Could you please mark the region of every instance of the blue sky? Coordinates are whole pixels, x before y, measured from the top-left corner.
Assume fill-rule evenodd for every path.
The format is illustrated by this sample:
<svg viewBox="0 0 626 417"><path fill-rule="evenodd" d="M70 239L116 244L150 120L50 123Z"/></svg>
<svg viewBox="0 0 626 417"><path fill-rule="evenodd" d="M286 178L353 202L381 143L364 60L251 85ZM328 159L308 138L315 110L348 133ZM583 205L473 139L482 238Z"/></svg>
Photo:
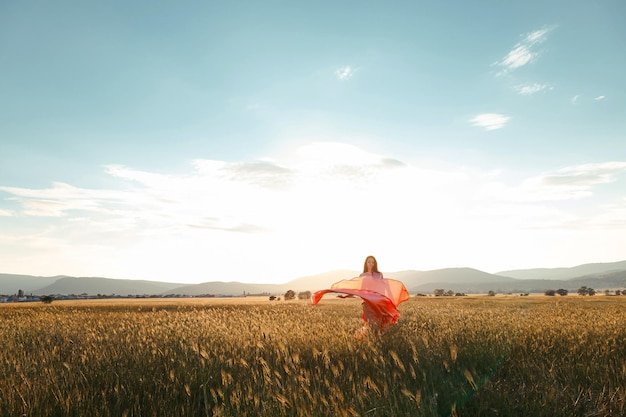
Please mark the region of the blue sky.
<svg viewBox="0 0 626 417"><path fill-rule="evenodd" d="M93 276L189 282L217 281L278 282L339 268L358 269L367 255L375 254L383 271L467 266L490 272L520 268L569 266L626 259L626 57L623 1L569 1L253 2L0 2L0 273Z"/></svg>

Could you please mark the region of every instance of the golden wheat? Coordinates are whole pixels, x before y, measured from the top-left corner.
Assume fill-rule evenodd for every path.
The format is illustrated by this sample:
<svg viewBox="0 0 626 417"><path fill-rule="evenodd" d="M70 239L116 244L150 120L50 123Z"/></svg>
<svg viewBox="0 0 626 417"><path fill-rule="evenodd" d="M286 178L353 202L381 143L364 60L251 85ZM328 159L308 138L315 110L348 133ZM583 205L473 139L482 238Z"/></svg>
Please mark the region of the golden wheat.
<svg viewBox="0 0 626 417"><path fill-rule="evenodd" d="M355 300L326 300L315 308L305 301L270 302L260 298L253 302L119 300L115 302L56 302L52 304L13 304L0 306L0 416L174 416L386 416L509 415L559 416L586 415L620 416L626 414L626 297L567 297L562 298L542 297L508 297L413 298L401 306L402 316L398 324L383 336L357 340L352 336L360 324L360 304Z"/></svg>

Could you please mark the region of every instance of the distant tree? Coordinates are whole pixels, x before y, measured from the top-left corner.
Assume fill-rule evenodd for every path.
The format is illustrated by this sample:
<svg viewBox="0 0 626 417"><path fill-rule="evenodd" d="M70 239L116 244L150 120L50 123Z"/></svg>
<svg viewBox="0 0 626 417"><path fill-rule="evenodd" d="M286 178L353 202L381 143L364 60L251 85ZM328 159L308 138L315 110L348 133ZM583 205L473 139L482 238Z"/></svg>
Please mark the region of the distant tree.
<svg viewBox="0 0 626 417"><path fill-rule="evenodd" d="M273 295L272 294L269 298L270 301L272 301L276 300L277 297Z"/></svg>
<svg viewBox="0 0 626 417"><path fill-rule="evenodd" d="M458 293L458 292L454 295L457 296L466 296L466 294L464 293Z"/></svg>
<svg viewBox="0 0 626 417"><path fill-rule="evenodd" d="M47 295L43 295L45 296L41 296L40 298L43 303L50 304L54 299L54 297Z"/></svg>
<svg viewBox="0 0 626 417"><path fill-rule="evenodd" d="M303 300L307 300L311 298L311 291L304 291L298 293L298 299Z"/></svg>
<svg viewBox="0 0 626 417"><path fill-rule="evenodd" d="M453 292L455 291L449 290L443 295L448 296L454 296L455 293Z"/></svg>
<svg viewBox="0 0 626 417"><path fill-rule="evenodd" d="M544 292L544 295L549 296L555 296L556 292L556 291L552 289L549 289Z"/></svg>
<svg viewBox="0 0 626 417"><path fill-rule="evenodd" d="M18 298L23 298L24 296L24 291L21 289L19 289L18 292Z"/></svg>
<svg viewBox="0 0 626 417"><path fill-rule="evenodd" d="M445 290L443 289L438 289L440 288L433 290L433 294L436 296L443 296L445 292Z"/></svg>
<svg viewBox="0 0 626 417"><path fill-rule="evenodd" d="M296 294L295 293L293 290L288 290L284 295L284 299L287 300L291 300L295 299Z"/></svg>
<svg viewBox="0 0 626 417"><path fill-rule="evenodd" d="M619 290L615 290L615 295L617 296L621 295L621 291Z"/></svg>
<svg viewBox="0 0 626 417"><path fill-rule="evenodd" d="M609 296L611 292L609 289L607 289L604 291L605 295L605 296Z"/></svg>
<svg viewBox="0 0 626 417"><path fill-rule="evenodd" d="M495 296L496 294L496 292L492 290L489 290L488 292L488 296Z"/></svg>
<svg viewBox="0 0 626 417"><path fill-rule="evenodd" d="M578 294L583 296L587 295L592 296L596 294L596 292L593 288L585 286L581 286L577 291Z"/></svg>
<svg viewBox="0 0 626 417"><path fill-rule="evenodd" d="M561 296L567 296L568 294L568 290L564 289L559 289L555 292Z"/></svg>

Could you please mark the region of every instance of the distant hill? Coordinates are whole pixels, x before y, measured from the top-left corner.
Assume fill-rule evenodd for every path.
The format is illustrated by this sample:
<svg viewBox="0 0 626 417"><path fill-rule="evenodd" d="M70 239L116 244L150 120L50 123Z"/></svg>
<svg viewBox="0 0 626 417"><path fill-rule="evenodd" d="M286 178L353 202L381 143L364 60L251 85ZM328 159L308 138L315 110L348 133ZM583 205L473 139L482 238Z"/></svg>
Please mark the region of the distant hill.
<svg viewBox="0 0 626 417"><path fill-rule="evenodd" d="M470 268L449 268L427 271L410 270L384 273L385 277L402 281L411 293L431 293L437 288L466 293L485 293L491 290L501 293L506 292L543 292L548 289L556 289L563 288L573 292L584 285L596 289L621 289L626 287L626 261L600 264L587 264L570 268L532 269L505 271L493 274ZM8 274L0 274L0 294L12 295L22 288L26 294L43 295L52 294L127 295L167 295L171 294L194 295L239 296L245 294L255 294L268 293L278 295L283 294L290 289L296 292L313 291L329 288L333 283L343 279L349 279L359 275L360 271L354 270L336 270L298 278L282 284L254 284L248 283L215 281L198 284L186 284L141 280L127 280L96 277L72 277L64 276L48 277Z"/></svg>
<svg viewBox="0 0 626 417"><path fill-rule="evenodd" d="M51 284L62 276L52 277L47 277L26 275L10 274L0 273L0 294L9 295L17 294L18 290L22 289L26 295L38 289Z"/></svg>
<svg viewBox="0 0 626 417"><path fill-rule="evenodd" d="M585 264L569 268L548 268L526 269L496 272L497 275L505 276L520 279L568 279L595 274L599 274L618 271L622 270L626 270L626 261L606 263L595 263Z"/></svg>
<svg viewBox="0 0 626 417"><path fill-rule="evenodd" d="M274 294L282 294L289 290L293 290L297 293L303 291L316 291L322 289L329 288L334 283L343 279L349 279L359 275L359 272L352 270L336 270L315 275L302 277L282 284L256 284L236 282L229 282L215 281L192 285L189 285L171 290L174 293L192 295L211 294L218 295L234 295L253 294L267 293Z"/></svg>
<svg viewBox="0 0 626 417"><path fill-rule="evenodd" d="M564 288L570 290L564 281L552 280L515 280L513 281L471 282L457 283L428 283L413 288L413 293L432 294L436 288L447 290L451 290L456 293L475 294L487 293L492 290L498 293L531 293L544 292L548 289L555 289Z"/></svg>
<svg viewBox="0 0 626 417"><path fill-rule="evenodd" d="M491 274L478 270L470 268L447 268L430 271L422 272L419 276L420 283L431 283L431 282L440 284L445 283L460 283L483 282L487 283L513 281L515 280L512 278ZM409 281L408 285L417 284ZM407 284L405 281L405 287Z"/></svg>
<svg viewBox="0 0 626 417"><path fill-rule="evenodd" d="M626 270L607 273L583 276L567 281L573 284L578 288L583 285L591 287L595 289L604 288L626 288Z"/></svg>
<svg viewBox="0 0 626 417"><path fill-rule="evenodd" d="M79 294L86 293L90 295L102 294L107 295L113 294L126 296L127 295L142 295L161 294L181 285L178 283L170 283L154 281L117 279L94 277L64 277L56 280L54 283L31 292L35 295L60 294Z"/></svg>
<svg viewBox="0 0 626 417"><path fill-rule="evenodd" d="M328 288L334 283L346 279L350 279L360 275L360 271L354 270L336 270L303 277L292 280L285 284L282 284L282 288L288 289L292 289L297 292L300 291L315 291Z"/></svg>
<svg viewBox="0 0 626 417"><path fill-rule="evenodd" d="M470 268L448 268L429 271L420 272L413 277L409 276L403 281L410 293L431 293L437 288L451 289L456 292L469 292L457 288L469 289L474 287L476 283L492 286L497 283L511 283L517 281L513 278L505 277L487 273L482 271Z"/></svg>
<svg viewBox="0 0 626 417"><path fill-rule="evenodd" d="M436 288L440 288L468 294L475 293L486 293L491 290L500 293L523 293L527 292L532 293L542 293L550 289L556 290L561 288L575 293L581 286L585 286L593 288L597 290L606 289L622 289L626 288L626 270L604 274L590 275L564 280L520 279L511 279L506 281L441 283L442 282L430 283L424 284L413 288L413 292L418 293L432 293Z"/></svg>
<svg viewBox="0 0 626 417"><path fill-rule="evenodd" d="M235 282L212 281L198 284L191 284L182 286L178 286L158 294L165 295L172 294L191 295L196 296L209 294L217 296L241 296L245 294L250 294L273 293L279 292L280 285L274 284L258 284Z"/></svg>

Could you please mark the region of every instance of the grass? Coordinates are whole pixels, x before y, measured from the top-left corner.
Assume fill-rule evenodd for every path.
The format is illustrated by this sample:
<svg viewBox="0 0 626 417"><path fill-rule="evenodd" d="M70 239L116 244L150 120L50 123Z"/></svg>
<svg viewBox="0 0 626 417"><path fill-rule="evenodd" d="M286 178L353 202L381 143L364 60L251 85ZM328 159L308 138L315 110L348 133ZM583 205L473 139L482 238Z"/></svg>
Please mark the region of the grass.
<svg viewBox="0 0 626 417"><path fill-rule="evenodd" d="M114 300L0 305L0 416L484 416L626 416L626 297L484 297L416 297L401 305L401 321L383 337L358 340L352 335L360 325L360 302L327 298L314 308L306 301L270 302L265 299L191 300Z"/></svg>

